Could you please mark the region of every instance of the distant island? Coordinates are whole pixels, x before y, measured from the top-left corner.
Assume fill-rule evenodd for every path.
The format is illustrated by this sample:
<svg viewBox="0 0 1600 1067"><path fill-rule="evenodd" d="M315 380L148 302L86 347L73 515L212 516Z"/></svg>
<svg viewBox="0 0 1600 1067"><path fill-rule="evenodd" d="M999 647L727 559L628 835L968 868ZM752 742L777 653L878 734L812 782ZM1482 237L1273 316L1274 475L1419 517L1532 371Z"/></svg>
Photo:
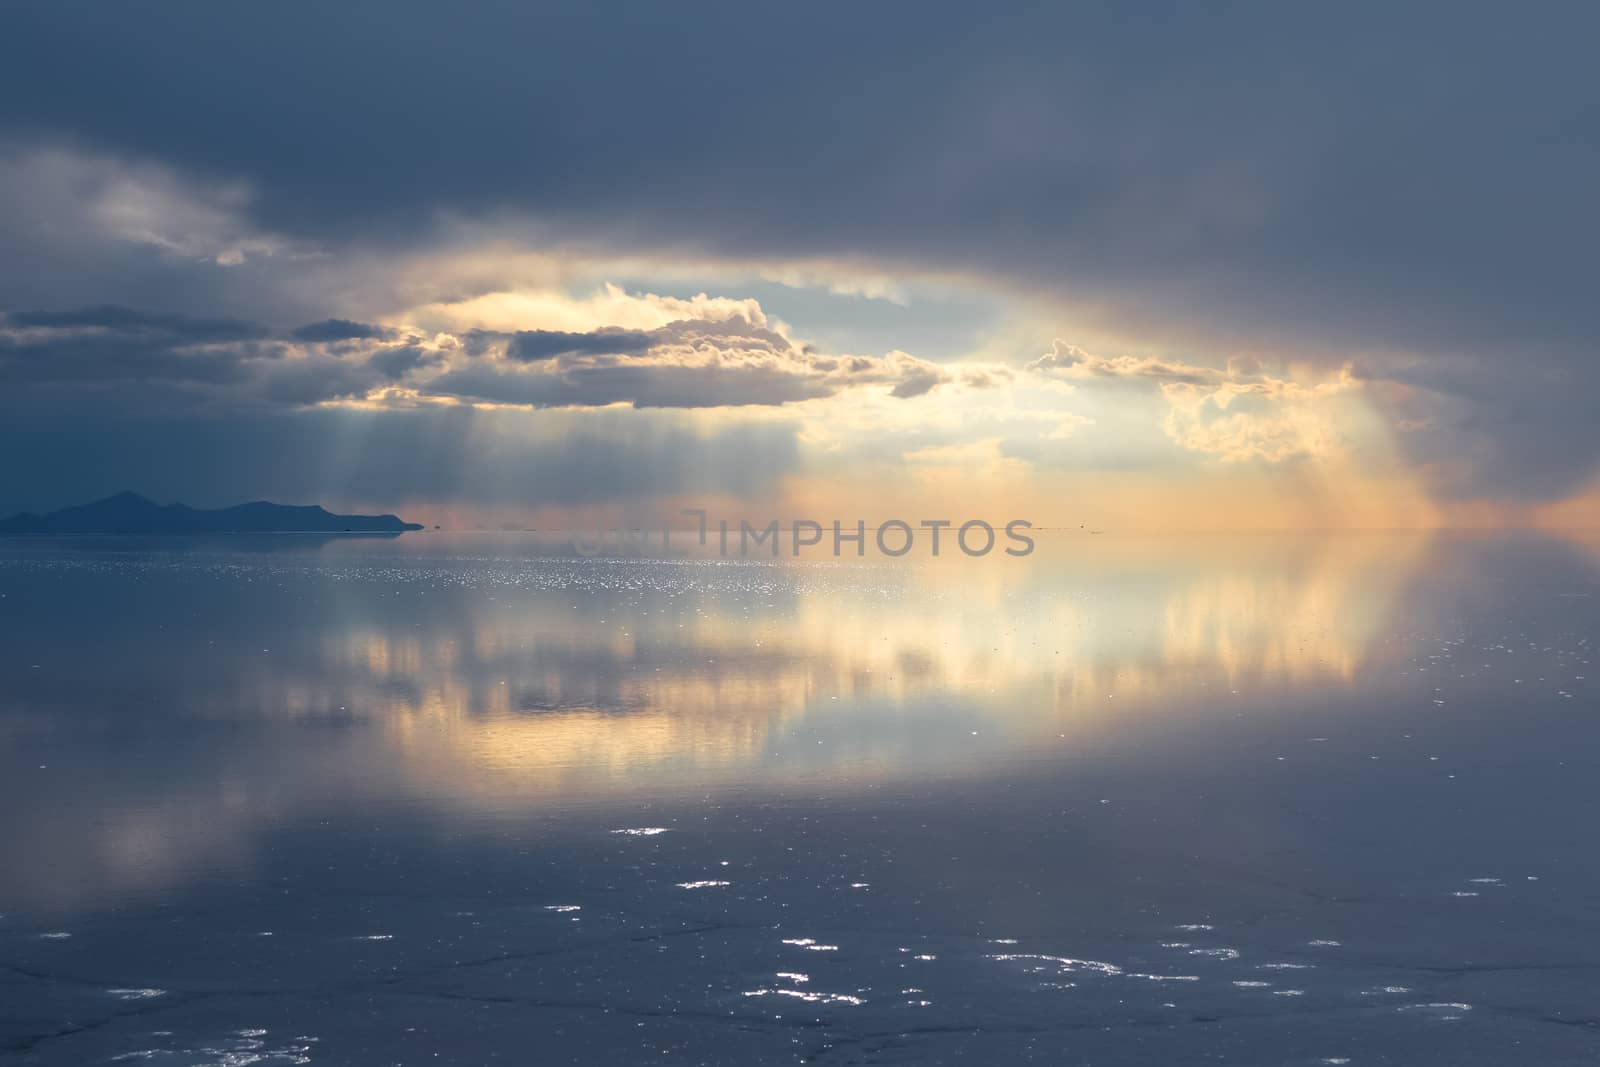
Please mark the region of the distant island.
<svg viewBox="0 0 1600 1067"><path fill-rule="evenodd" d="M391 514L375 516L333 514L320 506L292 506L260 501L214 510L198 509L179 503L159 505L134 492L123 492L95 502L42 515L22 513L0 521L0 535L115 533L147 534L270 532L363 533L395 533L422 529L422 524L408 523Z"/></svg>

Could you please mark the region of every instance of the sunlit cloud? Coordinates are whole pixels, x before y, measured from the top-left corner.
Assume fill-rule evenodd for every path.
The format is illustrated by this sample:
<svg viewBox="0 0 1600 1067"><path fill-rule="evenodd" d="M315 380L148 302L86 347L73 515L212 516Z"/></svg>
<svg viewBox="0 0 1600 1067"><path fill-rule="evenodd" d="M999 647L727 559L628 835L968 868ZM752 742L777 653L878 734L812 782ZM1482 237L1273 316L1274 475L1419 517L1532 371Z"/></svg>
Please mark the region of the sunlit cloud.
<svg viewBox="0 0 1600 1067"><path fill-rule="evenodd" d="M1069 490L1082 508L1137 524L1169 521L1166 499L1252 500L1234 510L1279 525L1351 514L1343 502L1360 497L1362 521L1584 522L1593 450L1566 446L1578 413L1528 423L1522 411L1573 405L1584 391L1559 363L1510 374L1487 360L1391 346L1345 351L1312 332L1298 338L1158 304L1130 317L1127 296L1087 286L1054 297L1023 279L946 259L919 261L886 248L778 250L631 238L620 228L584 229L507 204L480 213L446 206L393 239L280 225L262 179L101 147L80 139L30 137L0 141L0 230L22 253L0 273L0 375L9 409L30 419L93 417L110 433L131 420L211 419L246 412L292 416L315 409L381 419L429 407L502 412L496 433L551 412L668 411L691 440L783 418L798 448L759 495L764 501L829 488L839 502L1008 492L1021 506L1043 508ZM895 326L940 315L964 298L984 312L925 350L895 337ZM1237 188L1219 179L1206 186L1202 206L1237 204ZM530 503L510 496L480 516L525 513ZM1263 220L1226 212L1205 216L1224 228ZM882 341L869 348L816 340L854 336ZM85 473L107 467L92 448L79 460ZM1048 336L1072 331L1084 344L1057 341L1041 356ZM439 514L471 516L440 498Z"/></svg>

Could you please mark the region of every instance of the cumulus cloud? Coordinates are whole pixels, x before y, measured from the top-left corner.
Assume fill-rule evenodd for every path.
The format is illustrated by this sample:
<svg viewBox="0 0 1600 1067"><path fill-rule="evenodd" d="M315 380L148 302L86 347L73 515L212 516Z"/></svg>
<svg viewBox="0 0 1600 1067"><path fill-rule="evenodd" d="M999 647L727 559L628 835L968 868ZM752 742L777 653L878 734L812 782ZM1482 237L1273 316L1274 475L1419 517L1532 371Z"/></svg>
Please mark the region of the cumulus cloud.
<svg viewBox="0 0 1600 1067"><path fill-rule="evenodd" d="M964 386L973 389L992 389L1012 380L1014 376L1009 368L1002 366L983 369L969 369L962 372L959 379Z"/></svg>
<svg viewBox="0 0 1600 1067"><path fill-rule="evenodd" d="M475 330L462 337L334 319L311 323L280 334L248 321L201 318L107 306L64 311L15 311L0 317L0 382L44 391L69 404L73 393L136 384L180 401L225 405L311 405L340 401L401 404L444 400L535 407L598 407L622 403L638 407L772 406L833 396L847 390L877 386L903 400L923 395L948 378L942 368L899 351L882 357L820 355L766 324L764 319L682 320L646 331L603 328L587 332L528 330L506 333Z"/></svg>
<svg viewBox="0 0 1600 1067"><path fill-rule="evenodd" d="M1170 438L1181 447L1233 463L1255 460L1277 463L1293 459L1330 457L1344 448L1345 436L1339 432L1338 417L1323 402L1349 386L1345 378L1310 388L1271 379L1252 383L1225 382L1212 387L1181 383L1162 387L1171 408L1162 426Z"/></svg>
<svg viewBox="0 0 1600 1067"><path fill-rule="evenodd" d="M897 398L905 399L920 396L948 380L948 375L943 369L931 364L918 362L907 365L891 389L891 395Z"/></svg>
<svg viewBox="0 0 1600 1067"><path fill-rule="evenodd" d="M599 330L586 333L531 331L500 335L475 331L468 349L477 355L473 362L457 367L420 387L428 395L541 407L628 404L638 407L772 406L833 396L848 389L884 386L892 397L907 399L925 394L948 377L939 366L898 351L882 358L820 355L764 323L736 317L721 320L685 319L648 331Z"/></svg>
<svg viewBox="0 0 1600 1067"><path fill-rule="evenodd" d="M1025 365L1032 374L1088 380L1116 380L1156 390L1169 406L1161 427L1169 438L1181 448L1231 463L1257 460L1274 463L1309 457L1328 457L1344 451L1348 438L1339 429L1340 418L1348 415L1336 407L1336 400L1361 386L1349 365L1308 384L1269 373L1256 358L1235 358L1223 369L1164 358L1096 355L1058 338L1051 351Z"/></svg>
<svg viewBox="0 0 1600 1067"><path fill-rule="evenodd" d="M715 321L736 318L763 324L767 321L758 300L712 296L703 292L687 298L651 293L631 292L618 285L607 282L588 294L575 296L556 284L505 288L505 283L478 278L470 279L486 290L457 300L436 300L405 307L405 318L425 328L459 333L476 329L509 333L527 330L534 323L543 331L583 333L607 329L636 331L658 329L670 323L689 319Z"/></svg>
<svg viewBox="0 0 1600 1067"><path fill-rule="evenodd" d="M1105 357L1089 353L1073 344L1057 339L1049 352L1026 364L1026 371L1062 377L1126 379L1159 383L1202 386L1261 379L1259 364L1253 361L1234 361L1224 370L1160 358L1124 356Z"/></svg>

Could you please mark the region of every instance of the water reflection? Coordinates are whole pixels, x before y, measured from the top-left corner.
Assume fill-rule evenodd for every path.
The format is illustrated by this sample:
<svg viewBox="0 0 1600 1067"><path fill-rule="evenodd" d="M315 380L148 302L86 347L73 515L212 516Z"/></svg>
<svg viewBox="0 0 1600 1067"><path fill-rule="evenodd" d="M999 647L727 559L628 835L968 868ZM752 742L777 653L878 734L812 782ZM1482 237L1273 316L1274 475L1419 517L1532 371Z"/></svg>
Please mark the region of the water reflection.
<svg viewBox="0 0 1600 1067"><path fill-rule="evenodd" d="M4 611L16 626L0 720L13 765L28 767L31 849L43 854L6 876L7 890L32 906L55 908L164 887L194 873L250 866L253 831L334 807L402 804L510 815L541 803L591 803L712 788L758 791L820 780L836 791L937 774L991 774L1009 759L1046 756L1086 739L1189 714L1240 690L1287 693L1354 684L1366 664L1397 652L1382 640L1430 542L1424 537L1271 538L1171 540L1041 536L1042 550L1027 560L908 559L903 561L574 560L516 539L435 536L414 542L292 541L235 552L229 543L121 545L26 544L4 557Z"/></svg>

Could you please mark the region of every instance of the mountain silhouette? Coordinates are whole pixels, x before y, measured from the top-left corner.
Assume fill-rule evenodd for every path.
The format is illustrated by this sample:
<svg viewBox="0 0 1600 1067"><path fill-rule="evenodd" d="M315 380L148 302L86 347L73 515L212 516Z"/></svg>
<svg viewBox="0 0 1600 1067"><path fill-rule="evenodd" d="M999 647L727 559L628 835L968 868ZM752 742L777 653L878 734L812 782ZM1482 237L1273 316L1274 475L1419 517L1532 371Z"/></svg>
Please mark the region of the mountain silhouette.
<svg viewBox="0 0 1600 1067"><path fill-rule="evenodd" d="M22 513L0 521L0 534L153 533L312 532L396 532L422 529L421 524L407 523L392 514L373 516L332 514L320 506L291 506L259 501L214 510L196 509L180 503L161 506L134 492L122 492L102 500L41 515Z"/></svg>

